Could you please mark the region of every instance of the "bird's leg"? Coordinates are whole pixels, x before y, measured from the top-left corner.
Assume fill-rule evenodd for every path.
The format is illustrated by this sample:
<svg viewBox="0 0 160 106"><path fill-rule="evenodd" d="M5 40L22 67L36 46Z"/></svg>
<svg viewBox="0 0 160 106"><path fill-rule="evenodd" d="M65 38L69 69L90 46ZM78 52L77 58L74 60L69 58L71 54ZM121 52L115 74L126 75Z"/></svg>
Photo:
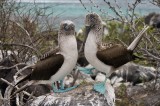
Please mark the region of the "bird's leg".
<svg viewBox="0 0 160 106"><path fill-rule="evenodd" d="M68 88L64 88L63 80L60 80L60 89L56 89L56 88L54 84L52 84L53 90L53 92L57 93L61 93L70 91L77 87L78 85L73 86Z"/></svg>
<svg viewBox="0 0 160 106"><path fill-rule="evenodd" d="M60 80L60 89L63 90L64 88L63 80L64 79Z"/></svg>
<svg viewBox="0 0 160 106"><path fill-rule="evenodd" d="M106 85L107 77L104 78L106 79L102 82L95 84L94 85L93 89L98 92L102 94L105 94L106 90Z"/></svg>
<svg viewBox="0 0 160 106"><path fill-rule="evenodd" d="M55 83L52 83L52 86L53 92L57 91L57 87L56 87Z"/></svg>
<svg viewBox="0 0 160 106"><path fill-rule="evenodd" d="M55 87L53 87L53 92L58 93L62 93L70 91L79 86L77 85L74 86L69 88L63 89L55 89Z"/></svg>
<svg viewBox="0 0 160 106"><path fill-rule="evenodd" d="M92 70L96 68L93 68L95 67L89 68L77 66L78 70L79 70L85 73L85 74L89 74L92 75L93 74Z"/></svg>

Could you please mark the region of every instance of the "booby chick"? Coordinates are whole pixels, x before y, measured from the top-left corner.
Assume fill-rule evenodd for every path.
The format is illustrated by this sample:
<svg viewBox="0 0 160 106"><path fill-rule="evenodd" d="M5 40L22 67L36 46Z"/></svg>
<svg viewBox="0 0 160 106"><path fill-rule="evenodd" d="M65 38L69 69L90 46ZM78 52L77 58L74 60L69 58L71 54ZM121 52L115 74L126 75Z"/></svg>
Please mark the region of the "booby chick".
<svg viewBox="0 0 160 106"><path fill-rule="evenodd" d="M50 52L42 58L41 59L41 60L36 63L31 74L28 75L28 76L18 83L16 84L18 84L24 81L25 80L29 80L29 82L18 90L13 93L13 95L21 91L25 88L31 85L44 84L51 84L55 82L56 81L62 80L63 78L71 72L76 65L76 64L78 57L77 42L75 36L75 26L73 22L68 20L61 22L60 27L58 34L58 48L57 48L51 52ZM63 90L57 91L55 92L64 92L72 89L70 88L68 88Z"/></svg>
<svg viewBox="0 0 160 106"><path fill-rule="evenodd" d="M139 42L142 37L143 33L149 28L149 26L145 26L145 27L139 34L135 39L130 45L127 49L125 46L118 44L108 43L104 43L102 42L103 32L102 20L100 16L98 14L94 13L89 13L91 14L86 15L85 24L87 30L86 31L86 40L84 49L84 53L86 58L90 64L98 70L104 73L106 73L106 77L107 77L103 83L98 84L94 85L94 89L99 92L103 94L105 93L105 84L106 80L111 74L113 72L119 67L139 57L133 55L133 50L135 49Z"/></svg>

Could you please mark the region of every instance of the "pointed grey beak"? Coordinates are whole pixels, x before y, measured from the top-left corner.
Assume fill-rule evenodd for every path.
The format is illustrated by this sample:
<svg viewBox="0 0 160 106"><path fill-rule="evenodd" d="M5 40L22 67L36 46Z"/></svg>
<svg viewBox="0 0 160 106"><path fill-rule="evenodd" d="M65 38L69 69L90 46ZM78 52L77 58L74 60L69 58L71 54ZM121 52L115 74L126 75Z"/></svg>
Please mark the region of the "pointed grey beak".
<svg viewBox="0 0 160 106"><path fill-rule="evenodd" d="M84 36L84 40L83 43L80 48L79 52L84 52L84 48L86 40L91 29L91 26L85 26Z"/></svg>
<svg viewBox="0 0 160 106"><path fill-rule="evenodd" d="M71 30L71 25L73 25L69 23L65 23L64 26L64 30L67 31Z"/></svg>
<svg viewBox="0 0 160 106"><path fill-rule="evenodd" d="M85 30L84 37L85 35L84 42L86 42L86 40L91 29L91 26L85 26Z"/></svg>
<svg viewBox="0 0 160 106"><path fill-rule="evenodd" d="M82 50L83 53L84 49L85 43L89 33L91 29L91 26L85 26L84 39L82 47L81 51Z"/></svg>
<svg viewBox="0 0 160 106"><path fill-rule="evenodd" d="M67 31L68 31L70 27L69 26L68 24L65 24L65 28L63 28Z"/></svg>

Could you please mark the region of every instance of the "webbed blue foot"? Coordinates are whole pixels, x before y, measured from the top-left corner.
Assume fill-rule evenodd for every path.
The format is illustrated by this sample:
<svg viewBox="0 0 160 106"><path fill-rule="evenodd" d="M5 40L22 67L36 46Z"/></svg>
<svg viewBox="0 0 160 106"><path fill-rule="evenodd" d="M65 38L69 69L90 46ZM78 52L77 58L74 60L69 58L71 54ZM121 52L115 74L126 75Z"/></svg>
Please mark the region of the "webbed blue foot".
<svg viewBox="0 0 160 106"><path fill-rule="evenodd" d="M92 75L93 74L92 70L96 68L89 68L81 67L77 66L78 70L79 70L87 74L88 74Z"/></svg>
<svg viewBox="0 0 160 106"><path fill-rule="evenodd" d="M94 87L93 87L95 91L96 91L102 94L105 94L106 89L105 82L101 82L101 83L94 84Z"/></svg>
<svg viewBox="0 0 160 106"><path fill-rule="evenodd" d="M77 87L79 86L77 85L69 88L61 89L55 89L57 88L53 87L53 92L58 93L62 93L70 91L76 88Z"/></svg>

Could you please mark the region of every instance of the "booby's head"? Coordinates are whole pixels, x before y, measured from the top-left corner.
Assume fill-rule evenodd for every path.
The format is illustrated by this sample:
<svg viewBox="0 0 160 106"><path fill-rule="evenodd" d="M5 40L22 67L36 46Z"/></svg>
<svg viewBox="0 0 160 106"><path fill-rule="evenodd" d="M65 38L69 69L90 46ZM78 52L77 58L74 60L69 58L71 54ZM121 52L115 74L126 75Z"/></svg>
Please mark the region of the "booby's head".
<svg viewBox="0 0 160 106"><path fill-rule="evenodd" d="M102 24L102 20L100 16L98 14L94 13L89 13L91 14L87 14L86 17L85 22L85 26L88 27L94 28L95 26L100 25Z"/></svg>
<svg viewBox="0 0 160 106"><path fill-rule="evenodd" d="M73 22L69 20L64 20L66 21L62 21L60 24L60 26L58 34L58 43L61 53L65 53L63 54L67 55L65 54L69 55L73 55L73 54L77 55L78 53L77 47L77 43L75 35L75 26Z"/></svg>
<svg viewBox="0 0 160 106"><path fill-rule="evenodd" d="M98 37L97 38L97 41L100 41L103 34L103 29L102 20L100 16L98 14L94 13L91 13L86 15L85 24L85 41L83 42L85 42L88 36L90 31L94 31L94 36Z"/></svg>
<svg viewBox="0 0 160 106"><path fill-rule="evenodd" d="M64 20L66 21L61 22L60 27L59 34L70 35L74 35L75 33L75 26L73 22L69 20Z"/></svg>

